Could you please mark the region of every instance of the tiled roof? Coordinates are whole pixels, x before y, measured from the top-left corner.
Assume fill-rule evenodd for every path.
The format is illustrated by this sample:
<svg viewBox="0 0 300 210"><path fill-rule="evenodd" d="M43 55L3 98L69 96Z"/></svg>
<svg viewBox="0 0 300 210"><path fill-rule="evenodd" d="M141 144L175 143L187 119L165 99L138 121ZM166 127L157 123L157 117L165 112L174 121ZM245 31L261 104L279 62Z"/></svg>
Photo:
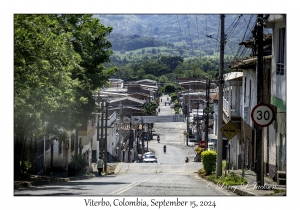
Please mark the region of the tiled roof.
<svg viewBox="0 0 300 210"><path fill-rule="evenodd" d="M231 61L228 65L229 67L233 69L236 68L240 68L255 64L257 60L257 57L255 56L251 56L253 57L246 57L239 60ZM264 59L271 59L272 57L272 55L267 55L269 56L264 56Z"/></svg>
<svg viewBox="0 0 300 210"><path fill-rule="evenodd" d="M245 45L245 47L250 48L252 48L255 42L255 38L254 37L250 39L242 42L238 44L241 45ZM263 37L263 41L265 46L266 45L271 42L272 38L272 34L266 34Z"/></svg>

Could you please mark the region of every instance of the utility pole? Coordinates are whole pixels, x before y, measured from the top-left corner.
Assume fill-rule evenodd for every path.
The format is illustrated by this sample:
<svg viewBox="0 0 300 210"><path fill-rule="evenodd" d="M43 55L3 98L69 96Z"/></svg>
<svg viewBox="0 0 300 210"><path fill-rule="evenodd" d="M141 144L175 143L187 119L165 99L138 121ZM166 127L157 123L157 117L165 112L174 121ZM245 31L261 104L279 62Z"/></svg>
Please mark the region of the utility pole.
<svg viewBox="0 0 300 210"><path fill-rule="evenodd" d="M223 124L223 83L224 83L223 79L224 59L224 46L225 42L224 29L224 24L225 16L226 15L222 14L220 15L221 21L221 33L220 52L220 58L219 77L219 89L218 108L218 121L217 150L217 157L216 172L216 176L219 177L222 175L222 156L223 142L221 128Z"/></svg>
<svg viewBox="0 0 300 210"><path fill-rule="evenodd" d="M100 155L103 159L103 148L104 138L103 133L104 117L104 110L103 112L104 103L102 99L101 100L101 138L99 144L100 142L100 149L99 153L100 151Z"/></svg>
<svg viewBox="0 0 300 210"><path fill-rule="evenodd" d="M189 113L188 109L189 109L188 105L184 105L186 106L186 110L187 122L186 126L187 126L186 135L185 133L186 139L186 144L188 147L188 139L189 135L188 137L187 133L189 133Z"/></svg>
<svg viewBox="0 0 300 210"><path fill-rule="evenodd" d="M263 103L263 76L264 78L263 69L263 16L264 15L260 14L257 17L256 32L257 50L257 81L257 104ZM263 140L263 136L262 138L263 133L262 128L256 125L255 124L256 134L256 149L257 153L256 168L257 177L256 182L257 180L257 185L262 186L264 185L264 167L263 162L264 158L263 148L264 150Z"/></svg>
<svg viewBox="0 0 300 210"><path fill-rule="evenodd" d="M148 143L150 136L150 126L148 123L148 127L147 138L147 148L146 146L147 153L149 151L148 148Z"/></svg>
<svg viewBox="0 0 300 210"><path fill-rule="evenodd" d="M117 156L118 154L118 158L121 157L120 150L121 152L121 136L122 122L122 105L120 101L119 109L120 107L119 111L120 109L119 116L119 141L118 145L120 145L119 148L120 149L116 152L118 152Z"/></svg>
<svg viewBox="0 0 300 210"><path fill-rule="evenodd" d="M201 140L201 136L199 126L199 113L198 115L199 109L199 100L197 103L197 122L196 126L197 130L196 128L197 132L197 142L198 144Z"/></svg>
<svg viewBox="0 0 300 210"><path fill-rule="evenodd" d="M105 109L106 114L104 115L106 115L105 120L105 131L104 146L104 171L107 171L107 129L108 119L109 113L108 111L109 107L109 103L107 99L106 104L106 111Z"/></svg>
<svg viewBox="0 0 300 210"><path fill-rule="evenodd" d="M100 119L100 115L98 112L97 117L97 140L99 147L99 154L100 154L101 149L100 145L99 136L99 125ZM100 101L101 103L100 96L100 92L98 92L97 103L98 101L98 109L100 109ZM96 157L96 161L99 157L99 156L98 154L98 157Z"/></svg>
<svg viewBox="0 0 300 210"><path fill-rule="evenodd" d="M144 140L145 136L146 132L145 134L144 125L146 124L143 124L142 127L142 135L143 133L142 138L142 156L144 153Z"/></svg>
<svg viewBox="0 0 300 210"><path fill-rule="evenodd" d="M205 114L206 112L205 118L206 116L205 123L205 139L207 147L208 149L208 134L209 118L209 102L210 86L210 80L209 78L205 78L207 79L206 82L206 105ZM208 79L208 83L207 85L207 81Z"/></svg>
<svg viewBox="0 0 300 210"><path fill-rule="evenodd" d="M189 116L190 102L190 94L189 96L190 88L191 84L189 84L188 97L188 101L187 105L188 103L186 111L187 121L187 133L191 134L188 132L190 132L189 125ZM188 147L188 141L189 135L186 135L186 144Z"/></svg>

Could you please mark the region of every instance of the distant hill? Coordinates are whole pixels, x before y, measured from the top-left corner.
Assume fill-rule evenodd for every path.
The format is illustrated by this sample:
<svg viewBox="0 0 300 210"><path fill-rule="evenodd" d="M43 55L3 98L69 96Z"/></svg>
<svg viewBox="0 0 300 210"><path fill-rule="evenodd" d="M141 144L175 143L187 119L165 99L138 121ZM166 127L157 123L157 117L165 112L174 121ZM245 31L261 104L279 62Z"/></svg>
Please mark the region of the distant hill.
<svg viewBox="0 0 300 210"><path fill-rule="evenodd" d="M168 43L178 47L182 47L191 51L196 50L205 52L209 54L213 51L219 51L220 29L220 15L216 14L154 14L110 15L104 15L100 14L94 16L99 18L102 24L113 27L113 32L108 38L113 44L113 48L120 50L120 46L125 46L124 40L132 39L138 39L138 42L143 43L138 46L129 47L130 44L126 41L128 49L134 50L140 47L162 46L164 42L164 46ZM252 15L253 14L234 14L230 15L228 13L225 17L225 31L226 37L225 54L232 55L236 55L239 51L239 43L250 38L252 29L256 18L256 14ZM130 42L134 44L133 40Z"/></svg>

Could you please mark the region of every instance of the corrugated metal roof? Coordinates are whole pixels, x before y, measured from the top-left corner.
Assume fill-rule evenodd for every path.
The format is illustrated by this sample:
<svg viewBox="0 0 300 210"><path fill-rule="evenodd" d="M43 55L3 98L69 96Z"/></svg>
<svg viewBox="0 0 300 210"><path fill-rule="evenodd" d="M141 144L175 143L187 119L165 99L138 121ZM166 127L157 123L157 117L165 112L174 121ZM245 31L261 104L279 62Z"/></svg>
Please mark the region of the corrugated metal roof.
<svg viewBox="0 0 300 210"><path fill-rule="evenodd" d="M119 101L128 100L132 101L142 104L146 103L145 102L145 100L141 100L128 96L120 98L110 100L110 103L119 102Z"/></svg>
<svg viewBox="0 0 300 210"><path fill-rule="evenodd" d="M229 72L231 73L224 74L224 80L226 81L233 80L238 78L243 77L243 72Z"/></svg>

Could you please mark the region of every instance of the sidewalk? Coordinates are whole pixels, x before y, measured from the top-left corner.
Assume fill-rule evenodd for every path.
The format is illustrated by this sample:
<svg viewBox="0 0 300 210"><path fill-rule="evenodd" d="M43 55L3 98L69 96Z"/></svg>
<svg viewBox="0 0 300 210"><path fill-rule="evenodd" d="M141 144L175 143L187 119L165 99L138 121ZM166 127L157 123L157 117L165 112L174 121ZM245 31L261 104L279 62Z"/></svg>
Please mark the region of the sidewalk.
<svg viewBox="0 0 300 210"><path fill-rule="evenodd" d="M63 171L49 176L35 175L31 175L28 179L20 181L14 181L14 189L18 189L32 187L44 185L54 184L58 183L74 181L79 180L90 179L96 177L95 175L98 171L96 167L92 164L93 171L89 174L87 174L79 176L74 176L68 177L68 173L67 171ZM118 163L108 163L107 166L107 175L113 174L114 169L117 164Z"/></svg>
<svg viewBox="0 0 300 210"><path fill-rule="evenodd" d="M244 176L247 180L247 184L238 186L232 186L225 188L227 189L238 195L245 196L269 196L267 195L274 196L286 196L286 191L285 192L275 193L274 195L274 190L286 190L286 186L287 185L279 185L272 179L268 177L264 177L264 185L262 186L258 186L257 184L256 177L257 179L256 174L254 171L249 170L245 171ZM238 170L229 170L229 172L232 172L237 175L242 176L242 170L240 169ZM214 183L216 184L221 187L222 187L222 183Z"/></svg>

